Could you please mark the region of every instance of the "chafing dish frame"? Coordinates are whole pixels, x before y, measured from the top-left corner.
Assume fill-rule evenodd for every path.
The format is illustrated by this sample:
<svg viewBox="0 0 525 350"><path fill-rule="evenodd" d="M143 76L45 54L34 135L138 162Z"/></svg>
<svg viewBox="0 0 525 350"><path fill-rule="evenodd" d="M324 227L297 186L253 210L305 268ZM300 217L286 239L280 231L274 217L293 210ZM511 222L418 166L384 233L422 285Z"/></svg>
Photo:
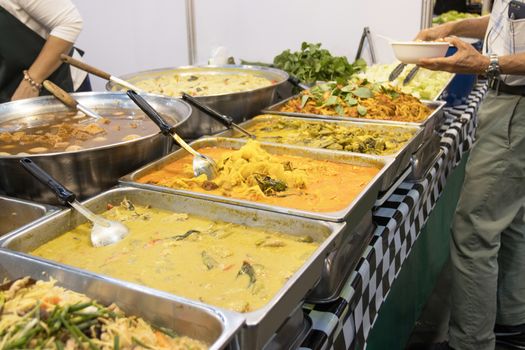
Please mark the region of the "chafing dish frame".
<svg viewBox="0 0 525 350"><path fill-rule="evenodd" d="M264 306L254 311L242 314L200 302L194 302L219 311L227 311L245 318L246 322L239 336L242 348L251 349L258 349L263 347L306 295L308 291L316 286L322 274L326 257L340 245L348 232L346 223L326 222L265 211L202 199L131 187L116 187L84 202L87 207L97 213L107 210L107 203L119 204L122 199L126 198L139 205L148 205L174 211L190 213L215 220L219 220L274 230L287 234L296 235L308 234L321 244L306 261L285 283L276 295ZM34 249L85 222L83 217L71 209L66 209L49 217L35 225L8 235L0 241L1 247L20 252L24 254ZM118 283L134 286L136 284L66 265L52 263L68 269ZM150 293L163 298L172 298L174 294L143 286ZM32 259L45 262L51 261L38 257L31 257ZM181 300L190 300L183 297L177 297Z"/></svg>
<svg viewBox="0 0 525 350"><path fill-rule="evenodd" d="M208 342L211 349L217 350L226 347L244 323L244 319L234 313L222 310L218 310L173 296L167 298L157 295L154 290L109 278L88 273L56 263L34 258L26 254L0 249L0 278L12 280L28 276L36 280L48 280L52 278L57 281L57 285L86 295L105 305L109 305L114 302L128 315L138 316L155 325L166 327L175 331L179 334Z"/></svg>
<svg viewBox="0 0 525 350"><path fill-rule="evenodd" d="M414 133L413 137L395 153L383 155L373 155L388 160L392 159L393 161L391 166L383 178L384 179L379 192L385 192L391 187L411 162L412 154L416 152L425 141L423 137L423 129L417 126L402 124L382 124L363 122L332 120L313 120L310 118L286 116L282 115L261 115L240 124L240 126L249 131L250 128L260 123L286 118L312 123L320 123L318 122L337 124L337 125L364 128L372 128L397 129L399 130L404 129ZM269 141L263 141L266 143L280 145L289 145L327 152L332 152L346 154L367 155L369 154L339 150L335 150L324 148L315 148L315 147L273 142ZM227 129L215 135L216 137L237 138L247 139L241 132L234 129Z"/></svg>

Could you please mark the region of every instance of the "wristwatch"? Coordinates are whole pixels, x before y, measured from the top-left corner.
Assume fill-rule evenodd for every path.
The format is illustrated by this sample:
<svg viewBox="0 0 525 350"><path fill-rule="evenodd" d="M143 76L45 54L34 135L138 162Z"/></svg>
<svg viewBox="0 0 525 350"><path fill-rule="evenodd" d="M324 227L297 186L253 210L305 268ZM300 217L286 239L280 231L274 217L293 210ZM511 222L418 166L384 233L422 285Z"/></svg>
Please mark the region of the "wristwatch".
<svg viewBox="0 0 525 350"><path fill-rule="evenodd" d="M501 72L501 68L499 62L499 58L497 54L493 53L489 54L489 65L486 71L487 79L492 80L496 79L500 76Z"/></svg>

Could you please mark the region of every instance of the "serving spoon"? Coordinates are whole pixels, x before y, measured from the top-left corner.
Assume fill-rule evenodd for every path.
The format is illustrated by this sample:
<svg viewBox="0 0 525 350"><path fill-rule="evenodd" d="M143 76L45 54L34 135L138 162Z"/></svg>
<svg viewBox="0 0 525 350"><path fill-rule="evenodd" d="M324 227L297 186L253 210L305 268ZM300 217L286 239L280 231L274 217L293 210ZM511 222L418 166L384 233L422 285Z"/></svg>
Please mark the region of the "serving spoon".
<svg viewBox="0 0 525 350"><path fill-rule="evenodd" d="M45 80L43 83L43 87L55 97L67 106L83 113L87 116L99 120L103 118L100 115L91 109L84 105L83 105L76 100L68 93L58 86L49 80Z"/></svg>
<svg viewBox="0 0 525 350"><path fill-rule="evenodd" d="M119 85L127 89L133 90L141 92L142 90L130 83L122 79L112 75L111 74L100 69L92 66L65 54L61 54L60 57L62 61L87 72L118 85Z"/></svg>
<svg viewBox="0 0 525 350"><path fill-rule="evenodd" d="M25 170L26 170L38 180L52 190L59 199L66 204L68 204L93 223L90 239L94 247L101 247L116 243L124 238L129 232L128 228L120 222L109 220L95 214L76 200L76 195L65 187L41 168L29 158L22 158L20 161Z"/></svg>
<svg viewBox="0 0 525 350"><path fill-rule="evenodd" d="M255 139L255 135L252 134L245 129L238 125L239 124L234 123L232 118L221 114L217 112L217 111L202 103L192 96L185 93L182 94L182 99L186 101L211 117L220 122L228 128L231 129L232 127L238 130L249 137Z"/></svg>
<svg viewBox="0 0 525 350"><path fill-rule="evenodd" d="M188 152L193 155L193 171L195 176L198 176L202 174L206 175L208 180L210 181L217 177L218 171L217 165L212 158L202 154L197 151L184 141L164 119L145 99L133 90L128 90L127 93L130 98L160 129L163 134L172 136L177 143Z"/></svg>

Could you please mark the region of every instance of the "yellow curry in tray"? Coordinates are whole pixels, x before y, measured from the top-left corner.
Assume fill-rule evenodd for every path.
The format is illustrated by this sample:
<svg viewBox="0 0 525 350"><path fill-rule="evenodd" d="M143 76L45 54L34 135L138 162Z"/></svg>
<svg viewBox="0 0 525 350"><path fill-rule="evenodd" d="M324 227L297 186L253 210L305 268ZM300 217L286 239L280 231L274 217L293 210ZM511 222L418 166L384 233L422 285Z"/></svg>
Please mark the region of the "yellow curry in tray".
<svg viewBox="0 0 525 350"><path fill-rule="evenodd" d="M214 159L218 163L219 175L212 181L208 181L205 175L193 177L192 156L188 155L140 178L138 182L229 197L314 212L332 212L342 210L352 202L380 170L379 166L363 166L288 155L273 155L264 150L257 141L250 141L238 150L216 147L199 148L200 152Z"/></svg>
<svg viewBox="0 0 525 350"><path fill-rule="evenodd" d="M180 96L185 93L195 96L206 96L247 91L269 86L275 83L267 78L253 74L209 74L204 73L182 74L173 73L173 74L167 73L155 78L146 79L135 82L136 86L148 92L153 93L176 97Z"/></svg>
<svg viewBox="0 0 525 350"><path fill-rule="evenodd" d="M118 243L96 249L90 242L90 223L85 223L37 248L31 254L98 273L118 278L239 312L249 312L264 306L282 287L287 280L298 270L317 248L320 244L308 236L296 236L219 221L214 221L198 216L135 205L126 199L120 205L112 207L104 213L104 217L124 223L130 229L130 234Z"/></svg>
<svg viewBox="0 0 525 350"><path fill-rule="evenodd" d="M308 121L286 117L260 115L252 119L255 123L246 129L260 141L287 144L310 147L378 155L391 155L400 150L414 136L415 131L401 128L378 126L354 126L346 124ZM241 133L240 136L246 137Z"/></svg>

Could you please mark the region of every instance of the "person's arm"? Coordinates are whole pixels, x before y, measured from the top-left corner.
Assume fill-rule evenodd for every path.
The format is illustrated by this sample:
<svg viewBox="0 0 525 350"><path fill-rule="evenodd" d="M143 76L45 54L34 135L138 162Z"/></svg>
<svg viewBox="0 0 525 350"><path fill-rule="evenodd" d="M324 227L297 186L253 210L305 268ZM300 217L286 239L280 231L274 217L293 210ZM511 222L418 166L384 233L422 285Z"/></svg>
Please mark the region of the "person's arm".
<svg viewBox="0 0 525 350"><path fill-rule="evenodd" d="M39 84L40 84L56 70L61 65L60 54L68 54L73 45L73 43L64 40L50 35L33 64L28 68L27 73L32 80ZM27 80L23 79L14 93L11 98L12 101L21 99L39 96L39 89L31 85Z"/></svg>
<svg viewBox="0 0 525 350"><path fill-rule="evenodd" d="M422 30L417 36L415 40L431 41L445 38L451 36L458 36L482 39L484 38L488 25L490 17L489 15L483 17L460 20L443 24L438 26Z"/></svg>
<svg viewBox="0 0 525 350"><path fill-rule="evenodd" d="M448 57L428 59L421 59L418 64L426 69L445 71L456 73L462 73L481 74L485 73L489 65L490 61L488 57L481 54L469 44L464 42L457 38L454 37L445 39L457 48L457 53L452 56ZM519 53L510 55L500 56L499 61L501 72L503 74L525 75L525 53Z"/></svg>
<svg viewBox="0 0 525 350"><path fill-rule="evenodd" d="M27 70L29 77L37 83L41 83L46 79L61 65L60 54L69 52L72 47L82 28L83 23L79 13L70 0L26 0L18 2L32 18L49 29L50 34L36 59ZM11 99L14 100L38 96L40 92L26 80L22 80Z"/></svg>

